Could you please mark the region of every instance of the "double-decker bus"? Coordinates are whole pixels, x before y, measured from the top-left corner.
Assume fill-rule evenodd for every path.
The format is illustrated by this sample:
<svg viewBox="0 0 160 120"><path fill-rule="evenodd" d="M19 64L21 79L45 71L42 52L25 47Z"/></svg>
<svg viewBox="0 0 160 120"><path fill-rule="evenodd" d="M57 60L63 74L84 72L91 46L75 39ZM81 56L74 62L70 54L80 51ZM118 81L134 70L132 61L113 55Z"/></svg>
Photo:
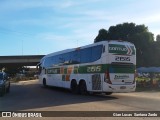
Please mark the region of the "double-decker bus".
<svg viewBox="0 0 160 120"><path fill-rule="evenodd" d="M76 48L70 49L65 50L49 54L43 57L40 62L39 65L40 70L39 81L43 86L53 86L65 88L70 89L74 93L86 94L87 92L94 93L105 93L108 95L114 92L130 92L135 91L136 87L135 79L136 57L136 50L134 44L129 42L121 41L112 40L108 41L104 41L84 46Z"/></svg>

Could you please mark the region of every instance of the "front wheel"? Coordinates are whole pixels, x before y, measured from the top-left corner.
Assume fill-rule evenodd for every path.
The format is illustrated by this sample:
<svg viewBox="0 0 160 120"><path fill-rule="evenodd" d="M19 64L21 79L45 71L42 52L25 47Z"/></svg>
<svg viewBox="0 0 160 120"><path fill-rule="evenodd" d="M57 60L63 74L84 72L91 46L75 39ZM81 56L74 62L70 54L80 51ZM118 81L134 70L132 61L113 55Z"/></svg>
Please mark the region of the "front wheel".
<svg viewBox="0 0 160 120"><path fill-rule="evenodd" d="M46 83L46 79L43 79L43 87L47 87Z"/></svg>
<svg viewBox="0 0 160 120"><path fill-rule="evenodd" d="M0 92L0 96L4 96L5 92L5 86L3 87L2 88Z"/></svg>

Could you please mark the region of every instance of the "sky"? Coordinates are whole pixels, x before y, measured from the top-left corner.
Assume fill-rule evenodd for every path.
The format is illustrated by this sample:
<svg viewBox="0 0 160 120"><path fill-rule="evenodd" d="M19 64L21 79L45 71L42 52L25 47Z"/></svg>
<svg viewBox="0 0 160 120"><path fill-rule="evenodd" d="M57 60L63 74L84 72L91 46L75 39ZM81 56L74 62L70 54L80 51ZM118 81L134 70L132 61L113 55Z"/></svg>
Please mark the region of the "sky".
<svg viewBox="0 0 160 120"><path fill-rule="evenodd" d="M132 22L138 25L143 24L148 27L149 31L155 35L160 34L160 0L0 0L0 56L17 55L44 55L66 49L80 47L88 44L92 44L95 38L98 34L98 31L103 28L107 30L110 26L114 26L126 22Z"/></svg>

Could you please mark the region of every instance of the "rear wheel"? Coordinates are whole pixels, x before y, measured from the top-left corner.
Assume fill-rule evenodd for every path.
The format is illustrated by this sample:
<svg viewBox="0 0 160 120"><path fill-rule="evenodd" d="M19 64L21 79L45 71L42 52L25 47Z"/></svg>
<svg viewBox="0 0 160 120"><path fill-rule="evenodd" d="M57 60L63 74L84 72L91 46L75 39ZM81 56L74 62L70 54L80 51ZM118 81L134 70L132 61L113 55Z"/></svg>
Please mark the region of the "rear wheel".
<svg viewBox="0 0 160 120"><path fill-rule="evenodd" d="M79 90L80 94L85 95L87 94L87 89L86 82L85 81L81 81L79 84Z"/></svg>
<svg viewBox="0 0 160 120"><path fill-rule="evenodd" d="M5 92L5 86L3 86L0 92L0 96L4 96Z"/></svg>
<svg viewBox="0 0 160 120"><path fill-rule="evenodd" d="M77 94L78 92L78 86L76 81L74 80L72 80L71 85L71 89L72 93Z"/></svg>
<svg viewBox="0 0 160 120"><path fill-rule="evenodd" d="M113 92L107 92L104 94L109 95L113 94L111 93Z"/></svg>

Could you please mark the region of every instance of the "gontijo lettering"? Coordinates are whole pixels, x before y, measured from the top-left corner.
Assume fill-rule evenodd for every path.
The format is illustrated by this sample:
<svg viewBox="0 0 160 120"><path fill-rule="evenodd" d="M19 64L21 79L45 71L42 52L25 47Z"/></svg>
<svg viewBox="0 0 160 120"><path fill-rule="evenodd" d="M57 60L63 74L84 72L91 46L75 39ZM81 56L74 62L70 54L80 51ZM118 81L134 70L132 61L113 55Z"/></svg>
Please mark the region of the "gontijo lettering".
<svg viewBox="0 0 160 120"><path fill-rule="evenodd" d="M128 49L124 47L123 48L121 47L109 47L109 50L120 51L128 51Z"/></svg>

